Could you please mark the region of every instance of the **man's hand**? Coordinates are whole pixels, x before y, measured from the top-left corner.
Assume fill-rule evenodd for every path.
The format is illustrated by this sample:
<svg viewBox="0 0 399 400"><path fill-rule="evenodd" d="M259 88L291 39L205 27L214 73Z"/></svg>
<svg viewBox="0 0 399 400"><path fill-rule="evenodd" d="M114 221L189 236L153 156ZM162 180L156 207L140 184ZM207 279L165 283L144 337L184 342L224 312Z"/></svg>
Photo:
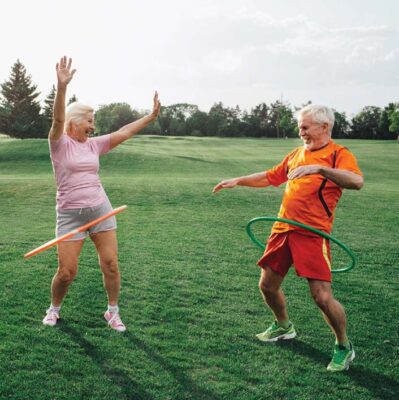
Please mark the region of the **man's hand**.
<svg viewBox="0 0 399 400"><path fill-rule="evenodd" d="M222 189L230 188L234 188L237 184L237 179L231 179L227 180L224 180L217 184L213 189L212 193L215 193L221 190Z"/></svg>
<svg viewBox="0 0 399 400"><path fill-rule="evenodd" d="M288 177L289 180L297 179L307 175L320 174L321 172L322 166L320 165L307 165L305 166L301 166L289 172Z"/></svg>
<svg viewBox="0 0 399 400"><path fill-rule="evenodd" d="M331 168L325 167L321 165L309 165L299 167L291 171L288 175L289 180L300 178L307 175L319 174L325 178L333 182L339 186L345 189L353 189L360 190L364 184L364 180L362 176L350 171L335 168Z"/></svg>
<svg viewBox="0 0 399 400"><path fill-rule="evenodd" d="M227 189L233 188L238 185L241 186L253 187L257 188L266 187L270 185L270 184L267 178L266 172L262 172L256 173L250 175L238 177L226 180L224 180L219 183L214 187L212 192L215 193L223 189Z"/></svg>

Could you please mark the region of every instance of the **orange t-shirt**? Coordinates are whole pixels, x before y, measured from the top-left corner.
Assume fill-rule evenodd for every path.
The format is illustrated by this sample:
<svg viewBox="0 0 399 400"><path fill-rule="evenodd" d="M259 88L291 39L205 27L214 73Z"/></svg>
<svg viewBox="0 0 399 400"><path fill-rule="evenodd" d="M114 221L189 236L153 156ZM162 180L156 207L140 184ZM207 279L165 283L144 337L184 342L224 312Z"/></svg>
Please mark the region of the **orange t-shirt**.
<svg viewBox="0 0 399 400"><path fill-rule="evenodd" d="M292 180L288 180L287 174L295 168L306 165L318 164L332 168L347 170L362 175L354 155L346 148L330 140L326 146L320 149L312 151L306 150L303 146L295 149L286 156L282 162L266 172L268 181L274 186L287 182L278 217L293 220L307 225L330 234L332 227L335 208L342 193L342 188L336 184L319 174L308 175ZM276 221L272 229L272 233L280 233L295 229L310 235L315 235L299 227Z"/></svg>

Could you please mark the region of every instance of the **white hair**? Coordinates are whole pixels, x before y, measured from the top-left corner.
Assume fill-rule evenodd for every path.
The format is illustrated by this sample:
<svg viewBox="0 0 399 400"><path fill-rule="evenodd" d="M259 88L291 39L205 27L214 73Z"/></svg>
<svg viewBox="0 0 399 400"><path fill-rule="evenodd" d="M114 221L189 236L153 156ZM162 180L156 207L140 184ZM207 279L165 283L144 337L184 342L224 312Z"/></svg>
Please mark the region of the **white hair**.
<svg viewBox="0 0 399 400"><path fill-rule="evenodd" d="M68 128L71 122L78 124L86 117L88 113L93 113L94 109L90 106L82 104L77 102L74 102L67 106L66 110L66 114L65 119L67 129Z"/></svg>
<svg viewBox="0 0 399 400"><path fill-rule="evenodd" d="M331 137L331 135L335 120L335 116L333 110L327 106L319 105L313 105L311 104L304 107L296 113L296 117L298 121L309 115L315 123L327 123L328 125L329 133Z"/></svg>

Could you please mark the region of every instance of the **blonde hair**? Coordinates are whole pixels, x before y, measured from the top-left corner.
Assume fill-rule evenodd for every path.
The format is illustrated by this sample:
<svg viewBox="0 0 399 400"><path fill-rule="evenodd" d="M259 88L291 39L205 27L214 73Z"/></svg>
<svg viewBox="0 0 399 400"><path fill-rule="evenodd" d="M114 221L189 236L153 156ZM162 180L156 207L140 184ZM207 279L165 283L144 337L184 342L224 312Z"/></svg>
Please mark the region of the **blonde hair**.
<svg viewBox="0 0 399 400"><path fill-rule="evenodd" d="M306 106L297 112L296 115L297 120L301 119L305 116L310 116L314 122L319 123L327 123L328 125L329 133L331 137L331 135L335 120L335 116L333 110L326 106L320 105L313 105L311 104Z"/></svg>
<svg viewBox="0 0 399 400"><path fill-rule="evenodd" d="M78 124L86 117L88 113L93 113L94 109L90 106L82 104L83 103L74 102L67 106L66 110L65 121L66 128L68 129L71 123Z"/></svg>

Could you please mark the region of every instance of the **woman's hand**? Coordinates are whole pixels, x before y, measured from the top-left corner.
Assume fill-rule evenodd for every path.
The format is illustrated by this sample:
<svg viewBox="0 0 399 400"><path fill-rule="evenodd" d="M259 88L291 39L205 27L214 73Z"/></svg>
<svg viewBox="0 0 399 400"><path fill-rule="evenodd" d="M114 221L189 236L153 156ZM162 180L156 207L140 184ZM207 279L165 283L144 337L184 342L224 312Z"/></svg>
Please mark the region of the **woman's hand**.
<svg viewBox="0 0 399 400"><path fill-rule="evenodd" d="M160 112L160 111L161 104L158 98L158 93L156 90L154 95L153 102L153 109L151 115L154 121L157 118Z"/></svg>
<svg viewBox="0 0 399 400"><path fill-rule="evenodd" d="M66 56L65 56L60 59L60 62L56 64L57 77L59 86L60 85L64 85L64 86L68 85L71 80L72 80L73 76L76 71L76 69L71 70L72 60L70 57L68 61Z"/></svg>

